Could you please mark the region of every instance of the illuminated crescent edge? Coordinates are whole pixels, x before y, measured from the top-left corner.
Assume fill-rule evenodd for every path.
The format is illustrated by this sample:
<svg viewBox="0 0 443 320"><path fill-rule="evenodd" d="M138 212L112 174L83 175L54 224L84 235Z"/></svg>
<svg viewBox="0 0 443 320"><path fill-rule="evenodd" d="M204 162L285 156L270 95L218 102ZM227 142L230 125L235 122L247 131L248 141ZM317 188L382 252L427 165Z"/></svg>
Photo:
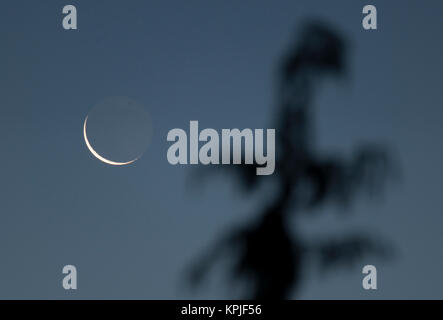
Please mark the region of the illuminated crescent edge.
<svg viewBox="0 0 443 320"><path fill-rule="evenodd" d="M88 139L86 131L88 116L87 116L84 122L84 129L83 127L84 138L86 145L89 150L96 158L105 163L110 165L121 166L130 164L136 161L139 157L127 162L115 162L107 159L103 157L94 150L90 144Z"/></svg>

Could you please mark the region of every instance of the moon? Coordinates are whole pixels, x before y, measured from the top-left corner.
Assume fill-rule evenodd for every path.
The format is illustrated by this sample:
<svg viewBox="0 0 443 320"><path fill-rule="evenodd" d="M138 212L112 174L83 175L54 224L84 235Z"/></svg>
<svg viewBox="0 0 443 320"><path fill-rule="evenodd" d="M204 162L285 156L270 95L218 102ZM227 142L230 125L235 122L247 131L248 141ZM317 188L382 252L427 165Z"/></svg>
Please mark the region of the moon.
<svg viewBox="0 0 443 320"><path fill-rule="evenodd" d="M116 162L105 158L96 152L93 148L89 142L87 135L87 124L88 116L86 116L84 123L83 133L84 135L84 139L87 147L92 154L93 155L99 160L107 164L117 166L121 166L128 165L138 160L139 157L127 162Z"/></svg>

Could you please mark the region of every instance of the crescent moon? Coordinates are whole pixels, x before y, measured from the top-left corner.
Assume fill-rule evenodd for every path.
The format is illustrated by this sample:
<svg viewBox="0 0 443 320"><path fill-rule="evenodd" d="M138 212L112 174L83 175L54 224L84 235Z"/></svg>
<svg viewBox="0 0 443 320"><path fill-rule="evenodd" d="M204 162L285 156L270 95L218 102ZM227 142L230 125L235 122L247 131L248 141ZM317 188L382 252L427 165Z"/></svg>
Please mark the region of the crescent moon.
<svg viewBox="0 0 443 320"><path fill-rule="evenodd" d="M86 131L87 125L88 116L87 116L84 122L84 129L83 127L84 138L86 145L89 150L96 158L105 163L110 165L119 166L128 165L136 161L139 157L127 162L117 162L109 160L105 158L96 152L92 147L88 140Z"/></svg>

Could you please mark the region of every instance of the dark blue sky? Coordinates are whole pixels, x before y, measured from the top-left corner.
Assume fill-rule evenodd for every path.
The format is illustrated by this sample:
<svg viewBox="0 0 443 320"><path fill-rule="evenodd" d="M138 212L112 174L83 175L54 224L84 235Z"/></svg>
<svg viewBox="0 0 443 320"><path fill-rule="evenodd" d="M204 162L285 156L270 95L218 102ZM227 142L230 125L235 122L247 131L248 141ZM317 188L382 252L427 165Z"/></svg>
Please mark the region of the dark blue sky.
<svg viewBox="0 0 443 320"><path fill-rule="evenodd" d="M326 214L304 221L301 230L309 239L359 229L375 232L392 241L397 249L396 259L388 262L375 260L361 261L378 266L379 288L375 293L361 289L361 267L342 270L320 277L311 269L300 289L300 298L443 298L442 210L441 191L443 154L439 140L443 135L441 82L443 47L441 39L443 3L435 1L370 1L377 6L379 29L370 33L361 29L361 10L366 1L282 1L85 1L7 1L0 7L0 144L2 152L0 163L0 298L221 298L229 296L218 277L195 295L182 288L182 279L184 267L227 228L250 217L258 203L253 197L244 199L231 180L216 178L196 189L187 187L191 168L170 166L166 159L167 133L172 128L188 128L189 120L199 120L201 128L265 128L270 126L274 98L273 89L276 63L304 21L310 18L321 19L335 27L351 42L350 77L340 82L325 82L315 101L316 113L317 145L321 150L347 154L361 141L376 141L390 144L400 162L403 173L401 182L389 187L384 197L374 202L363 199L350 209L354 214L344 217L334 214L337 209L326 207ZM131 167L112 167L97 161L86 149L82 136L83 120L95 104L110 96L127 96L146 107L153 122L152 141L144 156ZM68 263L78 267L79 288L75 293L63 291L61 268ZM77 5L79 31L65 31L62 27L62 7L67 4Z"/></svg>

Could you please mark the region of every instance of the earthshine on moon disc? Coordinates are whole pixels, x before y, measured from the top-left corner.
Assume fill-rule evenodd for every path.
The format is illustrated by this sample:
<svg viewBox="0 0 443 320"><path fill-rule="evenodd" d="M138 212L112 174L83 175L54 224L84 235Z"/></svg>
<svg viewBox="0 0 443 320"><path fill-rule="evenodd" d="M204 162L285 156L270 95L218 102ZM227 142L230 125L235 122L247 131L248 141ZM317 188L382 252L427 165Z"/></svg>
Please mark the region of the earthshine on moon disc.
<svg viewBox="0 0 443 320"><path fill-rule="evenodd" d="M85 119L83 125L83 135L86 146L93 156L104 163L115 166L121 166L128 165L135 162L141 157L147 146L150 139L152 126L147 113L141 105L131 99L124 97L112 97L106 99L94 106Z"/></svg>

